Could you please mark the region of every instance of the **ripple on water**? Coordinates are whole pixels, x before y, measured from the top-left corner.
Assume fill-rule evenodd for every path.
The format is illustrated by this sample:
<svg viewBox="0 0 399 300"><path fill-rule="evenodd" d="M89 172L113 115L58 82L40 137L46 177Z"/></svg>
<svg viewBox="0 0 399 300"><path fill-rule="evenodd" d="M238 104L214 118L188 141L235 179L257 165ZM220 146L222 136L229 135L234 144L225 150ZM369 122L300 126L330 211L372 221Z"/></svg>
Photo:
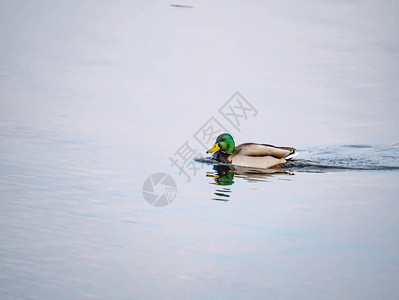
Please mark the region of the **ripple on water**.
<svg viewBox="0 0 399 300"><path fill-rule="evenodd" d="M321 148L306 148L298 151L299 155L293 160L288 162L282 166L282 171L305 172L327 172L336 171L359 170L399 170L399 143L391 145L374 147L369 145L342 145L333 147ZM225 165L215 161L212 157L195 159L201 163Z"/></svg>

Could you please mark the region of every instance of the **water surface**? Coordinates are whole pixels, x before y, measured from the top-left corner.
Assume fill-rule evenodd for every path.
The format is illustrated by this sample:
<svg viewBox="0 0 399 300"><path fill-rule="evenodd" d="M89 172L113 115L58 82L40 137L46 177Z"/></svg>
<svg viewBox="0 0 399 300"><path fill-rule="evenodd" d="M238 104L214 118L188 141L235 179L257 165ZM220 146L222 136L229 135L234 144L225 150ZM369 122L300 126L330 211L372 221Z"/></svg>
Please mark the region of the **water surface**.
<svg viewBox="0 0 399 300"><path fill-rule="evenodd" d="M0 83L0 299L247 299L397 299L399 294L399 210L397 198L399 177L398 136L399 38L397 34L398 7L395 2L291 2L253 1L250 5L239 1L166 3L162 1L145 1L102 3L97 1L45 3L41 1L25 3L13 1L0 4L0 33L2 40ZM212 117L220 121L239 143L256 142L296 147L300 153L294 161L268 171L239 168L212 163L193 136ZM142 190L146 178L156 172L166 172L176 181L177 193L172 203L162 208L152 206L145 201ZM238 90L257 111L256 116L243 120L239 127L230 126L218 111ZM197 168L189 181L169 159L188 141L203 159L187 161ZM174 7L169 4L183 4L193 8Z"/></svg>

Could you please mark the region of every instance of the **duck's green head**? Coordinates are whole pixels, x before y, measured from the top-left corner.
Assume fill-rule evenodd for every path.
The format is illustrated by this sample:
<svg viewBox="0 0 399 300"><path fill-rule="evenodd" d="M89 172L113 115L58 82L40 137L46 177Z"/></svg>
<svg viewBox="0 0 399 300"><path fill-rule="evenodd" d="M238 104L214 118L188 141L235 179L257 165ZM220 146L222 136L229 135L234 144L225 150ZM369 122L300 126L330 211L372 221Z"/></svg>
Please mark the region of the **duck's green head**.
<svg viewBox="0 0 399 300"><path fill-rule="evenodd" d="M219 150L229 154L233 153L233 152L235 148L235 144L233 138L230 134L225 133L218 136L215 143L213 147L206 152L208 153L212 153Z"/></svg>

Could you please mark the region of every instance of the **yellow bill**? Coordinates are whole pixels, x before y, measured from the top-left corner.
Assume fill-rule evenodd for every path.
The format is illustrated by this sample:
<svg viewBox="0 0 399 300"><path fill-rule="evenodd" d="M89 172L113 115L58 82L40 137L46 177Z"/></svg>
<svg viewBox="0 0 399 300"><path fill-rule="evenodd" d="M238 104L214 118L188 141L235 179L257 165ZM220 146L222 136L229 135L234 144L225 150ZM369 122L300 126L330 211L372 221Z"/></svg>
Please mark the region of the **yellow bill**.
<svg viewBox="0 0 399 300"><path fill-rule="evenodd" d="M217 151L221 149L220 148L217 142L212 148L207 151L207 153L212 153Z"/></svg>

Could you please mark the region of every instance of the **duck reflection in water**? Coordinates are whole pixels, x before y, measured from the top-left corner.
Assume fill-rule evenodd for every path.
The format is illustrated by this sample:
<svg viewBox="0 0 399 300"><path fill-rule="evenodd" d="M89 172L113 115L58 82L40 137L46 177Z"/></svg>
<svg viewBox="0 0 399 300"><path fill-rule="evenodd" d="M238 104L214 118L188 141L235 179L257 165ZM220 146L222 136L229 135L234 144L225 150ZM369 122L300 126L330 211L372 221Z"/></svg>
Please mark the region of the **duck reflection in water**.
<svg viewBox="0 0 399 300"><path fill-rule="evenodd" d="M208 172L206 176L209 177L213 178L213 182L210 183L213 184L218 185L224 187L217 188L215 192L216 198L211 199L213 200L222 201L229 201L230 193L231 193L231 189L224 186L229 186L233 184L234 182L234 174L230 166L226 165L214 165L212 169L216 172Z"/></svg>
<svg viewBox="0 0 399 300"><path fill-rule="evenodd" d="M224 201L229 201L230 195L232 190L225 186L231 186L234 182L234 177L241 178L247 181L252 182L268 182L271 176L275 174L287 174L291 175L295 174L289 171L283 170L278 166L272 169L262 169L247 167L236 166L221 164L215 164L213 167L214 172L207 172L207 177L211 177L213 180L209 183L220 186L215 191L216 198L213 198L213 200Z"/></svg>

